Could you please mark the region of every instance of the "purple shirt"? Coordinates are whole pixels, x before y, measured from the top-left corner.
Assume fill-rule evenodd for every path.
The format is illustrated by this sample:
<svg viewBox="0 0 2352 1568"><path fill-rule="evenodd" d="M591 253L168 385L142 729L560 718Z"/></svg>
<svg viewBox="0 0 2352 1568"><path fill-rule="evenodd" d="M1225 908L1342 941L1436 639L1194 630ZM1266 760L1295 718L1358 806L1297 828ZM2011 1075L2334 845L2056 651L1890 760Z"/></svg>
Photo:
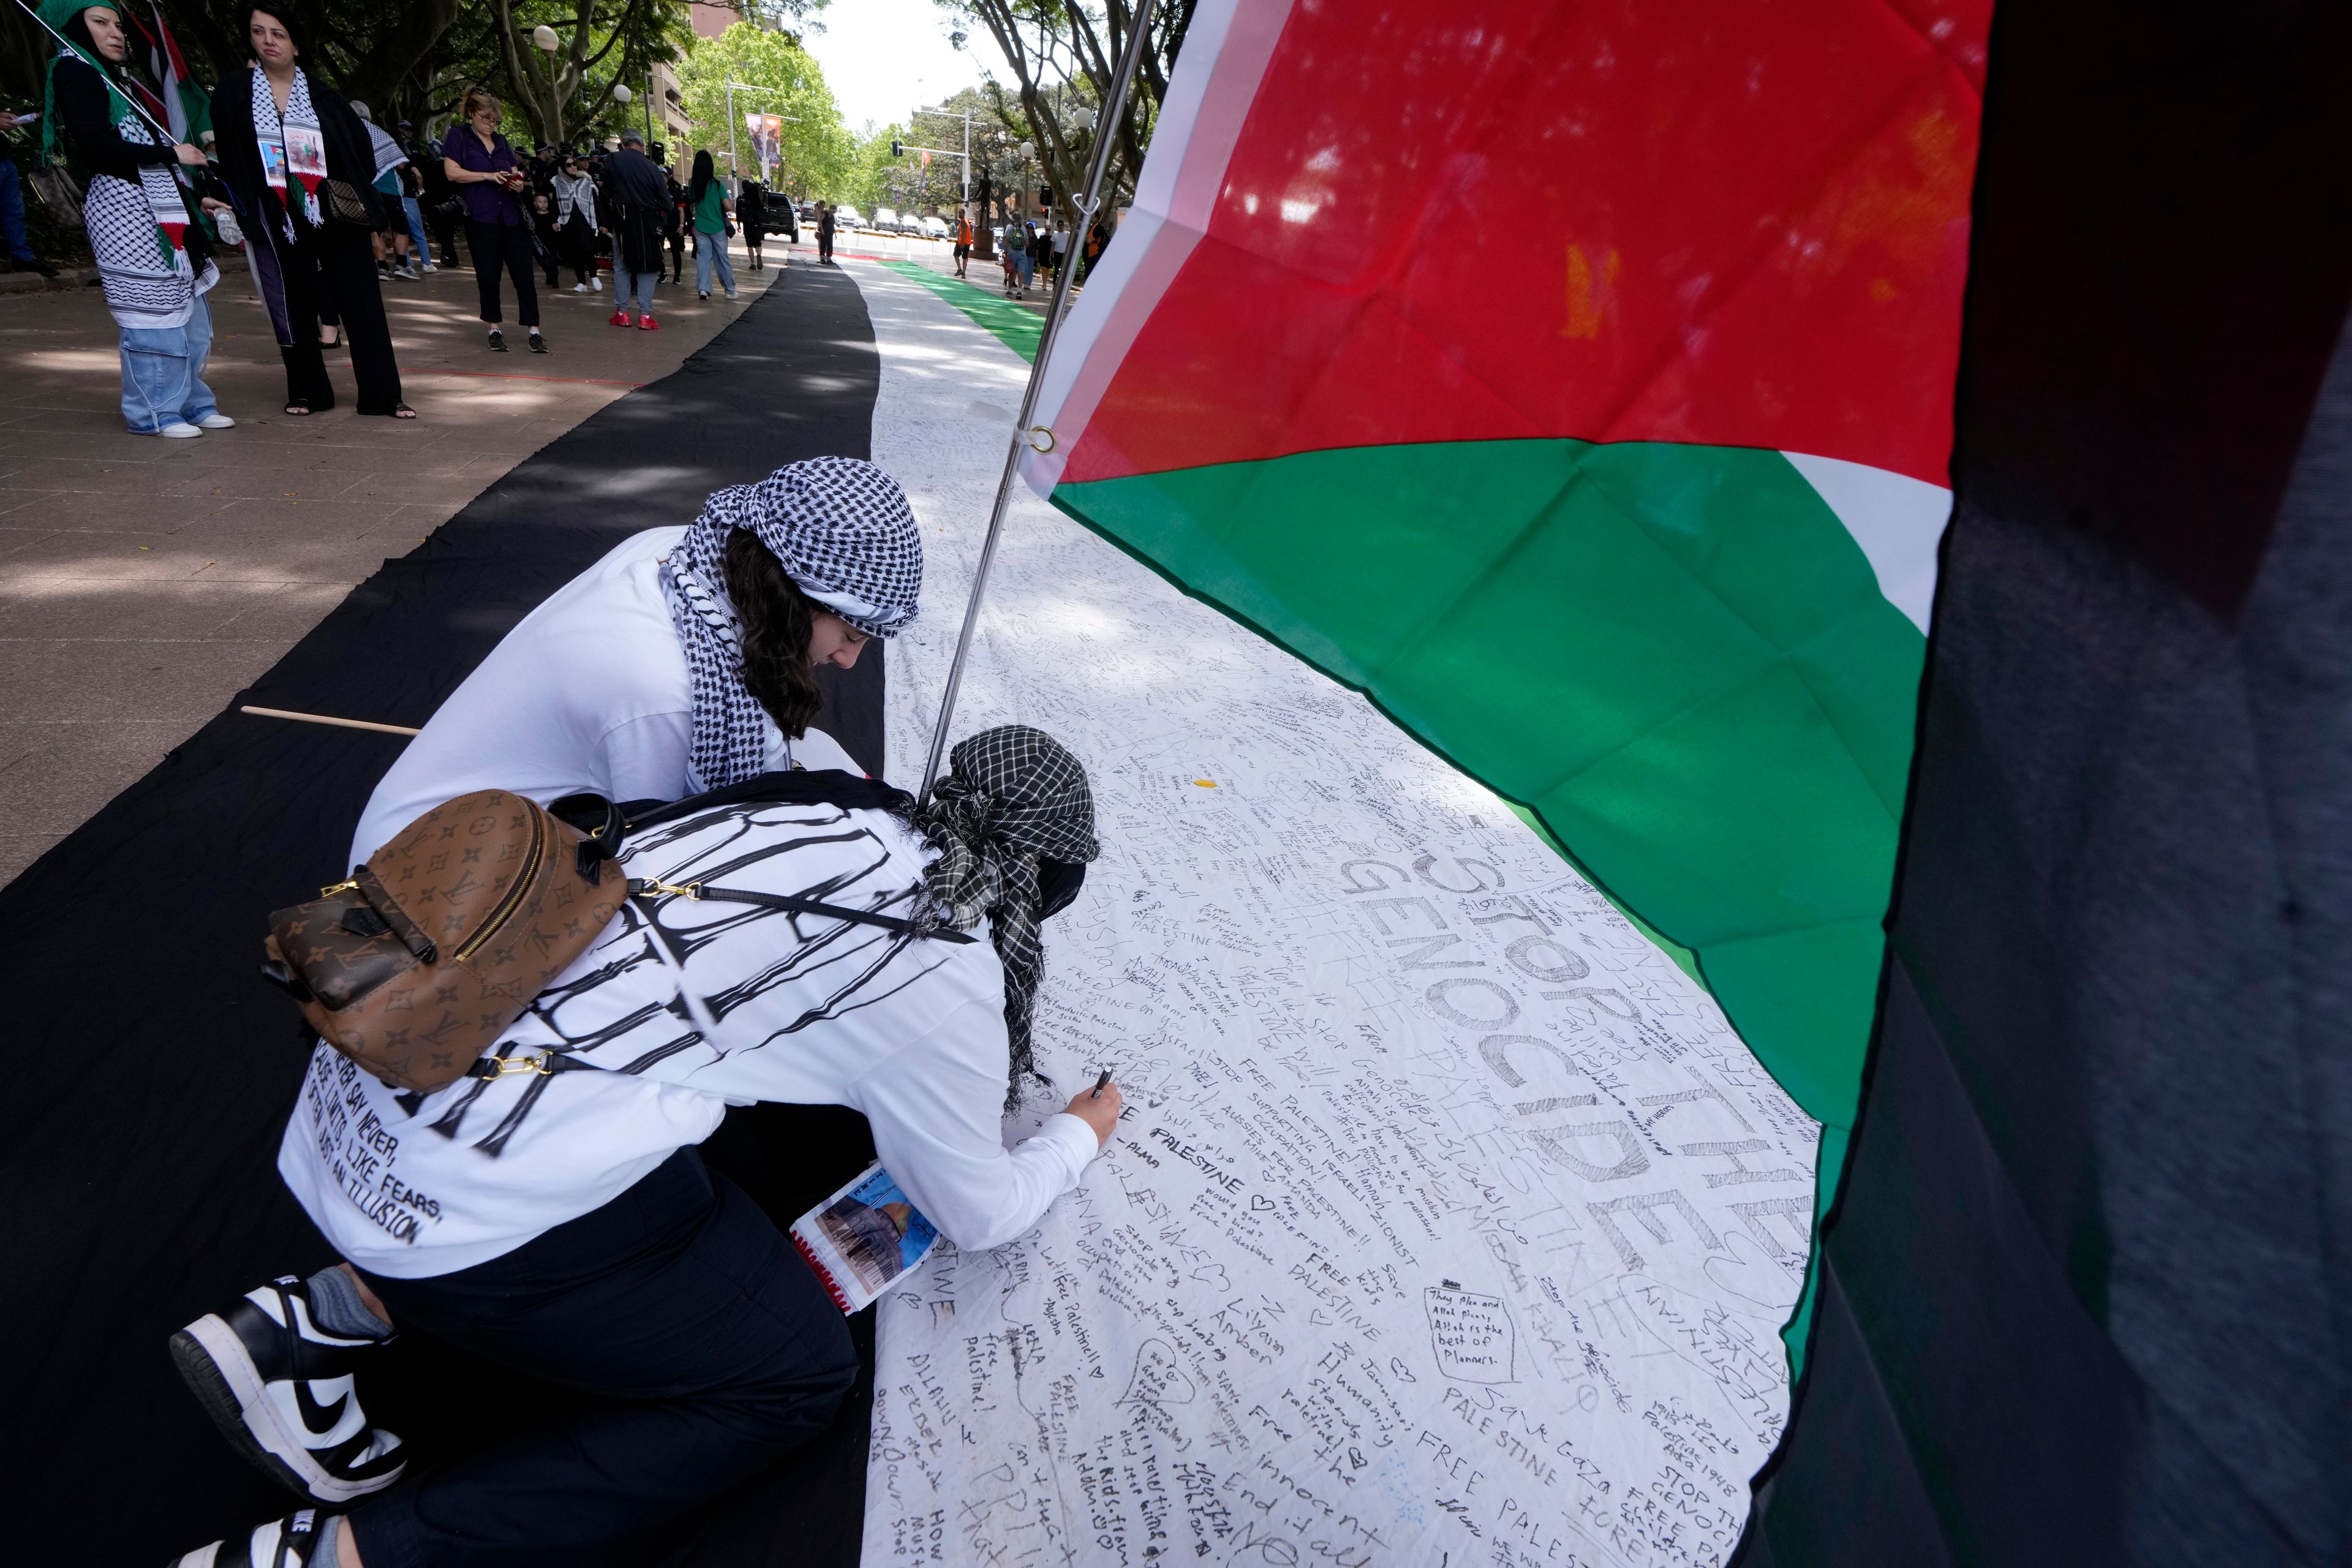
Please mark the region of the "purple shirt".
<svg viewBox="0 0 2352 1568"><path fill-rule="evenodd" d="M518 168L519 159L501 133L493 132L493 145L487 151L470 126L461 122L448 130L441 148L444 156L467 171L490 172ZM525 223L517 195L493 184L470 181L455 186L465 201L471 219L488 225L520 226Z"/></svg>

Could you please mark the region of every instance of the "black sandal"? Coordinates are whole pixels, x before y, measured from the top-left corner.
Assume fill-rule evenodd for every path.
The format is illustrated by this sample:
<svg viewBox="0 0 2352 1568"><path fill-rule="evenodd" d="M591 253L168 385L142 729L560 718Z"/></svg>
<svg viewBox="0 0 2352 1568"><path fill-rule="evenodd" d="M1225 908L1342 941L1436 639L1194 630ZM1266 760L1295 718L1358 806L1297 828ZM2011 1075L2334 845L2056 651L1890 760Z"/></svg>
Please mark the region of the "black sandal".
<svg viewBox="0 0 2352 1568"><path fill-rule="evenodd" d="M307 416L313 413L313 408L310 399L290 399L286 403L285 413L290 416Z"/></svg>
<svg viewBox="0 0 2352 1568"><path fill-rule="evenodd" d="M416 412L404 402L395 405L389 416L394 419L412 420L417 417Z"/></svg>

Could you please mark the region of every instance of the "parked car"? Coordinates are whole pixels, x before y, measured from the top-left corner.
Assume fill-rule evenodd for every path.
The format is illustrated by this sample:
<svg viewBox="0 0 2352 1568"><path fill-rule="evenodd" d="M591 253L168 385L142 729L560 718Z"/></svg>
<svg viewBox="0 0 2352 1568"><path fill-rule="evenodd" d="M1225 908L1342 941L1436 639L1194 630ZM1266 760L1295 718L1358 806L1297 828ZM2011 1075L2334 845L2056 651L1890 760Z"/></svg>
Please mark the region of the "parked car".
<svg viewBox="0 0 2352 1568"><path fill-rule="evenodd" d="M855 207L845 205L836 208L835 215L836 229L844 231L861 229L867 226L866 222Z"/></svg>
<svg viewBox="0 0 2352 1568"><path fill-rule="evenodd" d="M929 216L919 220L919 231L924 237L935 239L943 239L949 237L949 227L944 220L935 216Z"/></svg>
<svg viewBox="0 0 2352 1568"><path fill-rule="evenodd" d="M874 232L881 234L893 234L899 231L898 215L890 207L877 206L870 226Z"/></svg>

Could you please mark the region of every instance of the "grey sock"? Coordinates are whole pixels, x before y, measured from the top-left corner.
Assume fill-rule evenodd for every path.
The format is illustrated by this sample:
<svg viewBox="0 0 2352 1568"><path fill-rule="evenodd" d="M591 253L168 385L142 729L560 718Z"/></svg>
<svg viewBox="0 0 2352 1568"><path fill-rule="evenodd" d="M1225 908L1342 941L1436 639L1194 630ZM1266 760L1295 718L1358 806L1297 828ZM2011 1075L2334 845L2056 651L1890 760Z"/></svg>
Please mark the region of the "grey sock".
<svg viewBox="0 0 2352 1568"><path fill-rule="evenodd" d="M309 1556L302 1568L334 1568L338 1562L338 1536L343 1526L343 1516L330 1514L318 1517L316 1523L316 1531ZM348 1276L343 1276L348 1285Z"/></svg>
<svg viewBox="0 0 2352 1568"><path fill-rule="evenodd" d="M373 1313L361 1298L356 1282L347 1270L339 1266L323 1269L304 1282L313 1322L327 1332L348 1338L383 1340L392 1337L394 1327Z"/></svg>

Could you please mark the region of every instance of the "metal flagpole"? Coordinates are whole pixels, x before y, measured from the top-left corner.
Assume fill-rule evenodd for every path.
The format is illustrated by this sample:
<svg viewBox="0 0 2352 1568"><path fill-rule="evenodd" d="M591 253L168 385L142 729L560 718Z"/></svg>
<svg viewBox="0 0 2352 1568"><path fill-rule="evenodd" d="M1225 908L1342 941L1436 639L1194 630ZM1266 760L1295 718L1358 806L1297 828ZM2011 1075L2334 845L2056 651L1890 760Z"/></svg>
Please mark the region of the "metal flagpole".
<svg viewBox="0 0 2352 1568"><path fill-rule="evenodd" d="M1055 291L1008 450L950 668L918 798L929 798L938 776L961 679L1002 531L1022 451L1036 436L1030 424L1069 293L1074 266L1058 268ZM1108 100L1097 122L1097 138L1082 200L1076 205L1081 225L1073 240L1072 262L1099 205L1110 150L1147 39L1154 0L1139 0L1131 35Z"/></svg>

